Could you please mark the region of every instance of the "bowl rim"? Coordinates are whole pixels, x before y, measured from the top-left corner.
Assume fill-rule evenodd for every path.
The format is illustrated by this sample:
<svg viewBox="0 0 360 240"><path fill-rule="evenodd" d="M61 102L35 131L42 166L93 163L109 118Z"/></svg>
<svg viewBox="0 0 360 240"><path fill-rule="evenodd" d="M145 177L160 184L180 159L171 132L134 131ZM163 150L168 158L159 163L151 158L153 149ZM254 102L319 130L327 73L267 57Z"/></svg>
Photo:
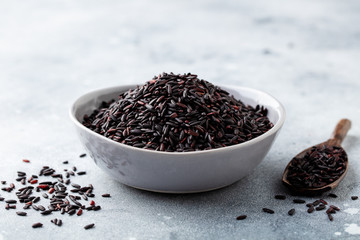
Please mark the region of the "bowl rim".
<svg viewBox="0 0 360 240"><path fill-rule="evenodd" d="M69 110L69 114L71 119L76 126L85 131L110 143L110 144L114 144L120 147L127 148L130 150L138 151L151 154L174 155L195 155L209 153L217 152L226 150L230 150L241 147L245 147L249 145L255 144L261 141L271 135L277 132L281 128L284 123L286 116L285 108L277 99L270 94L261 90L256 89L252 88L233 85L216 85L221 88L231 89L237 91L240 89L247 91L260 93L269 97L275 101L278 105L279 114L279 118L272 128L263 134L257 137L245 142L229 146L219 148L204 150L184 152L165 152L146 149L135 147L112 140L89 129L82 124L75 116L76 111L75 106L79 101L89 95L92 95L96 93L106 93L113 89L122 88L130 88L128 89L143 85L141 84L130 84L128 85L121 85L93 90L82 95L75 100L71 106Z"/></svg>

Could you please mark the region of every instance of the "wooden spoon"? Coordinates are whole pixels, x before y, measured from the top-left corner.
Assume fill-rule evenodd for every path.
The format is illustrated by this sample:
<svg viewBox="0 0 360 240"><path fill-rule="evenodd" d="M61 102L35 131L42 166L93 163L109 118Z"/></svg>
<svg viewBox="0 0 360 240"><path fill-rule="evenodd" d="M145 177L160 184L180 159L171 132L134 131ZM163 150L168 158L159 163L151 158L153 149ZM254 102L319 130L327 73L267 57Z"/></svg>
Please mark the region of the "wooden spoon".
<svg viewBox="0 0 360 240"><path fill-rule="evenodd" d="M324 192L335 188L342 180L345 176L347 172L348 168L348 160L346 155L346 168L344 173L335 181L329 184L322 187L314 188L301 188L293 186L287 179L288 171L290 165L292 161L287 165L283 174L282 179L283 184L290 188L293 191L303 194L314 194ZM351 126L351 121L347 119L341 119L336 126L331 138L326 141L319 144L315 145L315 147L331 147L335 146L340 147L342 142ZM310 151L312 147L310 147L299 153L293 158L303 158L306 152Z"/></svg>

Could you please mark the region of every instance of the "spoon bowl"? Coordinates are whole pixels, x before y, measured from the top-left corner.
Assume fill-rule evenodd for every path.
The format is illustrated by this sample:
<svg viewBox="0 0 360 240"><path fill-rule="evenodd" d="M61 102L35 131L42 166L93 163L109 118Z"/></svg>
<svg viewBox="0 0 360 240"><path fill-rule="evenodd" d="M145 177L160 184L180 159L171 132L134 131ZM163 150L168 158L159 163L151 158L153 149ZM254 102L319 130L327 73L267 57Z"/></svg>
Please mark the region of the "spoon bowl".
<svg viewBox="0 0 360 240"><path fill-rule="evenodd" d="M345 170L339 178L335 181L324 186L320 187L298 187L293 185L288 179L289 168L291 165L294 159L303 159L306 153L310 152L312 148L316 147L317 148L326 148L337 147L342 149L341 144L351 126L351 121L347 119L341 119L336 126L334 131L331 137L326 141L319 144L313 146L304 150L295 156L288 164L285 169L282 177L282 181L284 185L294 192L301 194L311 195L320 193L328 191L337 187L342 180L345 176L348 170L348 160L347 155L345 151Z"/></svg>

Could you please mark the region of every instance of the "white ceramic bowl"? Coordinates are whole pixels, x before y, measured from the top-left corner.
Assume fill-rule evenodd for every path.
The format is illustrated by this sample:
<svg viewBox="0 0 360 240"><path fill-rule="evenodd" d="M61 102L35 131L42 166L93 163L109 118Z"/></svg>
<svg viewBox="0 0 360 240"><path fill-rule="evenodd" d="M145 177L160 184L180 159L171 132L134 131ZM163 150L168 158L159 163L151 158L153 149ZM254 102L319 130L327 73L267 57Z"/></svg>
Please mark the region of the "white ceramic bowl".
<svg viewBox="0 0 360 240"><path fill-rule="evenodd" d="M94 132L82 125L83 114L89 114L99 106L101 102L116 99L120 93L136 87L136 85L127 85L97 90L86 94L77 99L70 110L70 116L75 125L79 136L82 143L91 157L100 168L120 182L129 186L150 191L176 193L185 193L207 191L227 186L248 175L264 158L268 152L285 120L285 111L282 105L274 98L268 94L254 89L232 86L220 86L236 98L247 104L254 106L258 104L265 106L268 110L268 116L274 127L264 134L247 142L218 149L189 152L162 152L138 148L116 142Z"/></svg>

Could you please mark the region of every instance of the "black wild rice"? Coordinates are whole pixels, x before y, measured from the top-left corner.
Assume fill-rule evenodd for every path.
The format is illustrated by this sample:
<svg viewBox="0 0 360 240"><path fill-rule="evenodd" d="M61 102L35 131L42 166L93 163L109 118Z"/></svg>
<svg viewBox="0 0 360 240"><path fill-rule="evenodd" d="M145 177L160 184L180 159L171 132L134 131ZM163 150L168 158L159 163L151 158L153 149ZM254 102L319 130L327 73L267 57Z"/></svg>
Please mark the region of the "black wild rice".
<svg viewBox="0 0 360 240"><path fill-rule="evenodd" d="M93 205L92 210L97 211L101 209L101 206L97 205L99 206L94 206Z"/></svg>
<svg viewBox="0 0 360 240"><path fill-rule="evenodd" d="M0 201L6 201L5 209L9 210L12 209L16 209L19 202L23 204L22 208L27 210L31 208L36 211L40 211L39 214L44 215L52 214L58 212L62 214L74 215L76 212L78 216L85 215L85 210L90 211L96 211L101 210L101 206L95 205L95 201L91 200L86 205L80 202L81 199L87 201L91 198L95 197L93 185L83 186L73 183L72 185L76 190L76 195L69 195L70 192L66 185L70 184L70 176L76 177L74 172L70 171L67 181L63 181L63 174L59 173L54 169L48 166L43 166L38 175L31 175L27 180L27 172L17 171L17 176L20 176L17 181L24 181L30 183L31 185L22 186L14 193L18 200L12 199L6 199L0 196ZM3 188L4 191L11 192L15 189L15 184L11 183L8 187ZM51 204L46 207L42 205L34 205L42 199ZM51 222L58 226L62 226L62 220L58 219L53 219ZM43 223L33 223L33 228L43 227ZM15 213L20 216L27 216L26 212L19 211ZM76 175L82 175L87 172L83 171ZM44 181L42 178L47 178L50 180ZM6 184L6 181L2 181L3 184ZM77 170L74 166L73 171ZM105 194L109 196L111 194ZM36 192L41 192L37 194Z"/></svg>
<svg viewBox="0 0 360 240"><path fill-rule="evenodd" d="M329 193L328 196L333 198L337 198L338 196L337 195L333 193Z"/></svg>
<svg viewBox="0 0 360 240"><path fill-rule="evenodd" d="M52 213L52 211L50 210L44 210L46 211L42 211L41 214L44 215L48 215Z"/></svg>
<svg viewBox="0 0 360 240"><path fill-rule="evenodd" d="M90 224L89 224L85 226L84 225L84 229L87 229L85 230L93 228L95 225L94 223Z"/></svg>
<svg viewBox="0 0 360 240"><path fill-rule="evenodd" d="M31 226L34 228L39 228L43 226L43 224L39 222L34 224Z"/></svg>
<svg viewBox="0 0 360 240"><path fill-rule="evenodd" d="M197 79L197 75L191 74L178 75L163 73L143 85L120 94L118 101L103 102L100 107L89 116L85 115L83 119L83 125L96 132L115 141L135 147L159 151L177 152L203 150L225 147L248 141L263 134L274 126L267 117L267 109L258 105L254 107L246 105L232 96L226 91L204 80Z"/></svg>
<svg viewBox="0 0 360 240"><path fill-rule="evenodd" d="M32 204L31 206L34 210L39 211L39 209L36 205Z"/></svg>
<svg viewBox="0 0 360 240"><path fill-rule="evenodd" d="M358 198L358 196L351 196L352 201L353 200L357 200Z"/></svg>
<svg viewBox="0 0 360 240"><path fill-rule="evenodd" d="M26 174L26 173L21 171L17 171L18 176L20 177L21 176L25 176Z"/></svg>
<svg viewBox="0 0 360 240"><path fill-rule="evenodd" d="M77 216L81 216L83 211L82 209L79 209L77 213Z"/></svg>
<svg viewBox="0 0 360 240"><path fill-rule="evenodd" d="M238 220L243 220L247 218L247 215L241 215L236 218Z"/></svg>
<svg viewBox="0 0 360 240"><path fill-rule="evenodd" d="M72 209L67 212L69 213L67 214L72 215L76 213L76 210L74 209Z"/></svg>
<svg viewBox="0 0 360 240"><path fill-rule="evenodd" d="M60 219L54 218L56 219L52 219L51 222L60 227L61 225L62 227L62 220Z"/></svg>
<svg viewBox="0 0 360 240"><path fill-rule="evenodd" d="M52 219L51 222L55 224L56 225L57 225L58 219L56 218L54 219Z"/></svg>
<svg viewBox="0 0 360 240"><path fill-rule="evenodd" d="M80 189L82 187L80 185L73 183L70 185L75 188Z"/></svg>
<svg viewBox="0 0 360 240"><path fill-rule="evenodd" d="M310 206L307 211L309 213L315 212L313 211L315 210L314 206Z"/></svg>
<svg viewBox="0 0 360 240"><path fill-rule="evenodd" d="M330 207L337 211L340 211L340 208L336 207L338 206L330 205Z"/></svg>
<svg viewBox="0 0 360 240"><path fill-rule="evenodd" d="M344 150L340 147L332 146L334 147L318 147L314 146L301 158L293 158L290 163L287 179L294 187L298 187L302 188L306 187L311 188L317 188L322 187L328 184L332 183L338 179L345 171L347 160L347 156Z"/></svg>
<svg viewBox="0 0 360 240"><path fill-rule="evenodd" d="M25 212L16 212L17 215L22 216L26 216L28 214Z"/></svg>
<svg viewBox="0 0 360 240"><path fill-rule="evenodd" d="M270 209L266 208L261 209L264 211L262 212L271 213L269 214L274 214L274 211Z"/></svg>
<svg viewBox="0 0 360 240"><path fill-rule="evenodd" d="M336 213L335 209L331 207L328 209L327 209L326 213L328 214L332 214L331 213L333 214Z"/></svg>
<svg viewBox="0 0 360 240"><path fill-rule="evenodd" d="M293 216L295 213L295 209L292 209L288 211L288 215Z"/></svg>
<svg viewBox="0 0 360 240"><path fill-rule="evenodd" d="M320 205L314 209L317 211L320 211L325 209L327 207L324 205Z"/></svg>
<svg viewBox="0 0 360 240"><path fill-rule="evenodd" d="M40 211L45 211L46 209L44 206L40 205L37 206Z"/></svg>
<svg viewBox="0 0 360 240"><path fill-rule="evenodd" d="M293 199L293 202L298 204L302 204L305 203L305 200L299 199Z"/></svg>
<svg viewBox="0 0 360 240"><path fill-rule="evenodd" d="M285 200L286 198L286 196L284 195L275 195L275 199L281 200Z"/></svg>
<svg viewBox="0 0 360 240"><path fill-rule="evenodd" d="M318 200L323 204L326 205L328 204L325 200L321 199Z"/></svg>

